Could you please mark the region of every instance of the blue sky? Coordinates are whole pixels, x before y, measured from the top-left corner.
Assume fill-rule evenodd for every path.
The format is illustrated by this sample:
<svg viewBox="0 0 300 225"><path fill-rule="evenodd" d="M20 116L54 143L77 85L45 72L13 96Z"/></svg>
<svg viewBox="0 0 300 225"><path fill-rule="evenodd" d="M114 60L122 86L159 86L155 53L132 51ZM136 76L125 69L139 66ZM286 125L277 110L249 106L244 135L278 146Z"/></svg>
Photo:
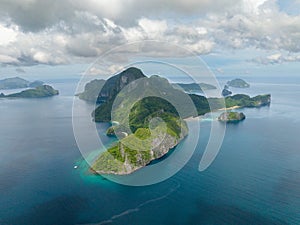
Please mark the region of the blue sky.
<svg viewBox="0 0 300 225"><path fill-rule="evenodd" d="M300 0L281 1L273 0L218 0L214 1L202 0L147 1L143 0L105 0L101 1L89 0L84 2L77 0L46 0L42 1L34 0L2 0L0 4L0 78L17 75L28 78L80 77L85 70L92 75L107 75L115 73L133 60L150 58L160 60L174 61L179 65L184 64L188 65L194 61L189 61L189 55L184 54L175 46L179 46L202 58L211 70L219 76L269 76L297 76L300 68ZM115 47L127 45L134 42L141 42L140 46L122 48L122 52L114 56L106 69L93 68L92 64L98 58ZM143 43L150 40L167 43L164 47L154 44Z"/></svg>

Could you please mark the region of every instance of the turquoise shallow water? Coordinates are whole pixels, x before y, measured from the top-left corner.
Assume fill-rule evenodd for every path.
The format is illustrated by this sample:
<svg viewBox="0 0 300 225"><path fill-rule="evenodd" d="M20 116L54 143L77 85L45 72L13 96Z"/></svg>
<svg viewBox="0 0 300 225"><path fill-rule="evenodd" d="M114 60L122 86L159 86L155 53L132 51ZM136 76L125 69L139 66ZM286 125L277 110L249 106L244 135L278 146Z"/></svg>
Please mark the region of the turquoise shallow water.
<svg viewBox="0 0 300 225"><path fill-rule="evenodd" d="M240 124L227 126L226 134L221 150L213 164L204 172L198 172L198 166L210 132L210 120L201 123L201 135L196 151L185 167L173 177L161 183L144 187L132 187L116 184L100 176L95 176L89 173L78 149L72 131L71 114L72 98L77 81L69 81L53 82L53 86L61 91L61 96L40 100L0 100L0 224L161 224L300 224L300 121L299 117L300 103L300 81L293 78L282 80L258 78L249 79L253 87L241 91L249 94L272 93L272 106L259 109L244 109L247 119ZM100 133L105 129L105 124L96 126ZM82 104L88 110L90 105ZM105 142L111 141L102 136ZM73 169L76 164L79 169Z"/></svg>

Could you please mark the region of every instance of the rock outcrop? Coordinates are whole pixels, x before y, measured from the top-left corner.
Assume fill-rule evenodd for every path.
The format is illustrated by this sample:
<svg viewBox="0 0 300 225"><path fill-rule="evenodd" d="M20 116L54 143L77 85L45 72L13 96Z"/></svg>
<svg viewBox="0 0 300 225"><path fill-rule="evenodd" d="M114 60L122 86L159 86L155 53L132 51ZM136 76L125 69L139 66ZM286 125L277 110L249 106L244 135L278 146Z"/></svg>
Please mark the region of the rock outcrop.
<svg viewBox="0 0 300 225"><path fill-rule="evenodd" d="M222 91L222 96L226 97L227 96L231 95L233 93L231 91L226 88L225 87Z"/></svg>
<svg viewBox="0 0 300 225"><path fill-rule="evenodd" d="M218 120L223 122L232 123L239 122L245 119L246 117L243 113L235 112L225 112L221 114L218 118Z"/></svg>

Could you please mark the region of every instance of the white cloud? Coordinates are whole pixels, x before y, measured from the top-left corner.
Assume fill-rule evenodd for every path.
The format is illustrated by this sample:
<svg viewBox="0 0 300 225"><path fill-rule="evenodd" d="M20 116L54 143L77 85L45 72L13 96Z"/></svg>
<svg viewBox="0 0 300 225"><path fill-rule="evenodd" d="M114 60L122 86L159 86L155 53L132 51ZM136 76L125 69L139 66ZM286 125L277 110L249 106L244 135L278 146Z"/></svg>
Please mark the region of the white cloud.
<svg viewBox="0 0 300 225"><path fill-rule="evenodd" d="M220 12L233 7L240 1L238 0L172 0L174 1L166 0L100 0L102 1L96 0L45 0L41 1L37 0L2 0L0 3L0 16L9 16L12 21L26 30L35 31L54 25L60 21L71 22L76 16L76 12L88 12L100 18L107 18L114 21L117 21L118 24L131 26L138 19L142 17L163 16L167 13L179 15L187 15L211 12Z"/></svg>
<svg viewBox="0 0 300 225"><path fill-rule="evenodd" d="M299 32L300 28L300 16L291 16L279 10L276 2L272 0L266 1L256 1L252 8L256 10L250 10L242 11L228 15L217 15L211 16L207 26L212 28L211 31L215 41L217 43L221 46L226 46L230 48L238 49L242 48L253 47L260 49L273 50L284 50L292 52L300 52L300 46L299 40L300 34Z"/></svg>
<svg viewBox="0 0 300 225"><path fill-rule="evenodd" d="M268 1L266 0L243 0L243 5L245 12L252 14L258 14L260 13L260 9L259 8L266 2Z"/></svg>
<svg viewBox="0 0 300 225"><path fill-rule="evenodd" d="M17 63L17 59L13 57L5 55L1 55L0 53L0 62L6 64L13 64Z"/></svg>
<svg viewBox="0 0 300 225"><path fill-rule="evenodd" d="M85 74L92 75L96 75L103 74L103 70L99 69L95 67L90 68L87 72L86 70Z"/></svg>
<svg viewBox="0 0 300 225"><path fill-rule="evenodd" d="M278 64L286 62L300 62L300 54L282 53L276 53L269 55L265 56L261 56L254 59L252 60L255 62L261 64Z"/></svg>
<svg viewBox="0 0 300 225"><path fill-rule="evenodd" d="M272 54L274 55L267 56L267 60L268 59L272 61L278 61L282 56L282 54L280 53L276 53L278 54Z"/></svg>
<svg viewBox="0 0 300 225"><path fill-rule="evenodd" d="M279 9L276 0L219 0L215 1L205 0L155 0L151 1L141 0L105 0L101 1L91 0L84 1L76 0L47 0L43 1L31 0L2 0L0 4L0 17L2 21L0 25L0 63L7 64L28 65L41 64L61 64L79 61L100 56L104 52L116 46L131 42L149 40L157 40L175 44L188 49L197 54L206 54L218 50L234 50L252 48L276 52L265 57L257 58L255 62L268 63L280 63L290 61L299 61L295 55L300 52L300 15L290 15ZM139 49L133 49L128 52L139 52L145 55L167 56L178 57L183 53L167 47L163 48L153 45L141 44ZM126 53L121 56L116 56L113 60L126 60ZM284 56L281 52L287 52Z"/></svg>
<svg viewBox="0 0 300 225"><path fill-rule="evenodd" d="M224 74L224 70L221 68L216 68L216 71L221 74Z"/></svg>
<svg viewBox="0 0 300 225"><path fill-rule="evenodd" d="M121 65L115 64L113 65L102 67L98 66L94 66L88 69L89 70L84 73L87 75L95 75L100 76L98 75L108 76L112 74L115 74L122 71L124 69Z"/></svg>
<svg viewBox="0 0 300 225"><path fill-rule="evenodd" d="M6 27L0 24L0 46L5 46L12 42L16 40L17 33L16 28L12 28Z"/></svg>
<svg viewBox="0 0 300 225"><path fill-rule="evenodd" d="M143 18L138 21L138 24L142 29L148 38L153 39L157 38L159 36L163 36L166 31L168 27L167 26L167 22L163 20L164 21L156 20L152 20L144 18Z"/></svg>

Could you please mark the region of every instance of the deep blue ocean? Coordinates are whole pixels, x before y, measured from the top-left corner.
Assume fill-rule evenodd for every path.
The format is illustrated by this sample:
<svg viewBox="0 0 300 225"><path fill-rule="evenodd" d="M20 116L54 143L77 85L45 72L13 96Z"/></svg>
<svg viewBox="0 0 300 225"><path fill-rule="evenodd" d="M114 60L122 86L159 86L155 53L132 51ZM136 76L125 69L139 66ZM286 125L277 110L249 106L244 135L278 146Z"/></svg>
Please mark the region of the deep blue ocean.
<svg viewBox="0 0 300 225"><path fill-rule="evenodd" d="M233 91L252 95L266 93L272 94L271 106L258 109L242 109L247 118L241 123L228 125L223 145L216 159L208 169L203 172L198 172L198 166L210 132L210 121L201 121L201 133L197 148L191 159L182 170L168 180L151 186L139 187L126 186L114 183L100 176L96 176L89 173L76 144L72 128L72 104L77 80L48 80L50 84L61 92L59 96L43 99L0 99L0 224L34 225L39 224L45 225L76 224L169 225L228 224L232 225L241 224L300 224L300 79L295 77L276 78L268 77L245 78L252 86L248 89L234 89ZM107 124L97 124L100 135L105 131ZM86 110L91 110L92 106L82 102ZM75 164L78 168L74 169Z"/></svg>

